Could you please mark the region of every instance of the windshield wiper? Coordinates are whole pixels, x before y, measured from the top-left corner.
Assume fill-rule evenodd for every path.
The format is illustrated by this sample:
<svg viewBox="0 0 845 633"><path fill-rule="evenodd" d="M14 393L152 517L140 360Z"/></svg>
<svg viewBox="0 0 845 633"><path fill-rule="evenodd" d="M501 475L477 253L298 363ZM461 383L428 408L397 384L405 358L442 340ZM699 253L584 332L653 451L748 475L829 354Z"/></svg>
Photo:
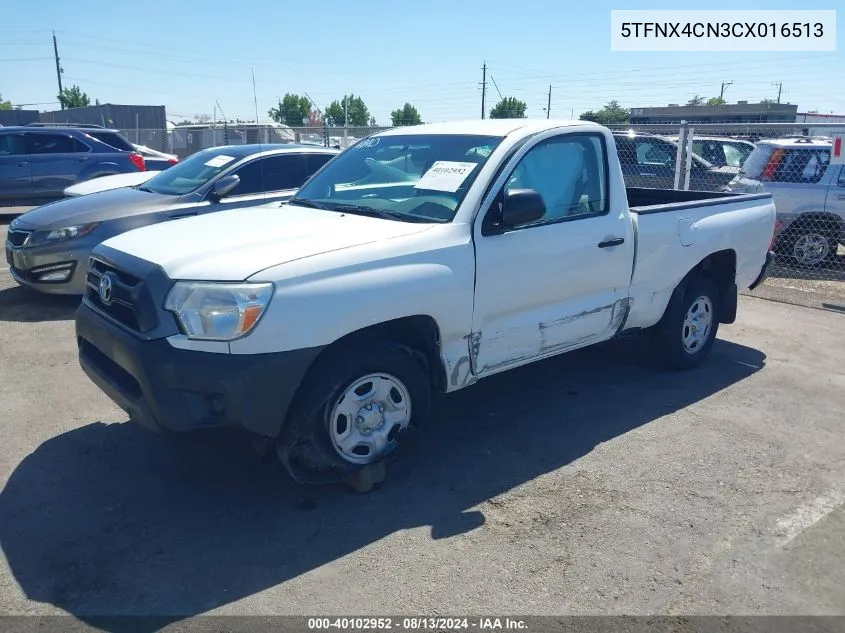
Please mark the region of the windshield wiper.
<svg viewBox="0 0 845 633"><path fill-rule="evenodd" d="M353 213L357 215L363 215L373 218L381 218L385 220L397 220L401 222L430 222L431 218L423 218L405 213L400 213L397 211L388 211L384 209L378 209L357 204L338 204L328 207L333 211L342 211L346 213Z"/></svg>
<svg viewBox="0 0 845 633"><path fill-rule="evenodd" d="M301 206L318 209L327 210L331 210L331 207L317 202L312 200L301 198L293 198L288 200L287 204Z"/></svg>

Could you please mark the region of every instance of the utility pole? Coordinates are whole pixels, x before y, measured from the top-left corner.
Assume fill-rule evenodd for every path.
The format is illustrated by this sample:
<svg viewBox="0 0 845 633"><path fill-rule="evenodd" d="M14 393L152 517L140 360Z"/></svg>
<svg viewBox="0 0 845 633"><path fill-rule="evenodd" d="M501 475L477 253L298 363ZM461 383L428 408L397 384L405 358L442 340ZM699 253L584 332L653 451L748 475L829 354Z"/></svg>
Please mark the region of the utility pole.
<svg viewBox="0 0 845 633"><path fill-rule="evenodd" d="M547 106L546 110L547 114L547 119L551 118L550 117L551 97L552 86L550 84L549 88Z"/></svg>
<svg viewBox="0 0 845 633"><path fill-rule="evenodd" d="M61 95L63 91L62 85L60 59L58 53L57 44L57 40L54 31L52 36L53 42L55 61L59 93L57 94ZM61 110L64 110L64 103L60 101Z"/></svg>
<svg viewBox="0 0 845 633"><path fill-rule="evenodd" d="M483 70L483 76L481 86L482 86L481 107L481 119L485 119L485 108L486 86L486 62L484 62L482 70Z"/></svg>
<svg viewBox="0 0 845 633"><path fill-rule="evenodd" d="M348 140L348 97L344 95L344 150L347 146Z"/></svg>
<svg viewBox="0 0 845 633"><path fill-rule="evenodd" d="M721 85L720 95L720 99L723 99L726 88L734 83L734 82L730 81L728 82L722 82Z"/></svg>
<svg viewBox="0 0 845 633"><path fill-rule="evenodd" d="M781 99L783 83L781 82L773 82L772 86L773 85L774 85L778 86L778 90L777 103L779 104L781 103Z"/></svg>

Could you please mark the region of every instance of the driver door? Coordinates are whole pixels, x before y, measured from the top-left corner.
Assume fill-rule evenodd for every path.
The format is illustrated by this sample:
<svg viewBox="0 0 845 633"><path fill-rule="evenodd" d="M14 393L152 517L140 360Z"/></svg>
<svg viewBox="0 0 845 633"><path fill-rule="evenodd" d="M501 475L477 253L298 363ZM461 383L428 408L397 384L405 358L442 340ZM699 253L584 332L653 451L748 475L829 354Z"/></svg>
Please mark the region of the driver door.
<svg viewBox="0 0 845 633"><path fill-rule="evenodd" d="M624 194L610 196L605 135L594 132L565 132L554 130L538 136L516 154L492 188L490 197L481 208L474 228L476 255L476 287L473 320L473 343L478 345L472 369L478 377L492 374L527 362L608 339L614 335L626 313L634 254L633 228ZM527 188L539 192L544 200L546 214L535 223L498 232L484 229L490 218L494 218L507 190Z"/></svg>

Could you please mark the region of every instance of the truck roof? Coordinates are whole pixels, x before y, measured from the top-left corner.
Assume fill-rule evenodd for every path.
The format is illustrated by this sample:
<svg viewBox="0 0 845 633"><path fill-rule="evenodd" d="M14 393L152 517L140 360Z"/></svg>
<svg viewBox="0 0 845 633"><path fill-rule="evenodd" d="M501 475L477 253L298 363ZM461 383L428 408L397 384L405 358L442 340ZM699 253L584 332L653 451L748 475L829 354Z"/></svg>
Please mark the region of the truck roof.
<svg viewBox="0 0 845 633"><path fill-rule="evenodd" d="M592 129L600 127L596 124L588 121L575 120L543 119L481 119L461 120L438 123L425 124L407 127L401 126L377 133L378 136L389 136L411 134L434 134L506 136L518 131L535 132L562 126L582 127Z"/></svg>

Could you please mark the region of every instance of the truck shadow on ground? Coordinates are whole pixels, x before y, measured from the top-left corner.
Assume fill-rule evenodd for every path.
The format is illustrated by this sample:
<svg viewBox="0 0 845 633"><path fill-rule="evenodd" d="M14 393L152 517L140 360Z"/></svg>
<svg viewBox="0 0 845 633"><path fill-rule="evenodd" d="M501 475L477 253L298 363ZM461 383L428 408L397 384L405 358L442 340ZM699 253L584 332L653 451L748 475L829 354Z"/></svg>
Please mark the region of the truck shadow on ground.
<svg viewBox="0 0 845 633"><path fill-rule="evenodd" d="M40 322L69 320L73 319L81 300L81 296L48 295L20 286L15 286L10 288L0 289L0 321L11 322Z"/></svg>
<svg viewBox="0 0 845 633"><path fill-rule="evenodd" d="M277 585L351 553L401 529L430 526L433 540L485 527L485 501L575 461L602 443L710 396L750 376L764 366L764 353L719 339L705 366L691 372L669 372L653 367L642 344L635 341L579 351L489 378L466 390L439 398L431 426L413 444L413 450L390 466L385 486L367 496L336 488L302 488L292 483L273 460L260 461L245 441L234 441L230 432L177 441L152 435L132 424L88 424L43 443L16 467L0 497L0 543L11 571L28 599L53 605L107 631L121 628L98 619L103 616L160 615L173 622L219 607ZM133 631L158 630L163 622L133 622Z"/></svg>

